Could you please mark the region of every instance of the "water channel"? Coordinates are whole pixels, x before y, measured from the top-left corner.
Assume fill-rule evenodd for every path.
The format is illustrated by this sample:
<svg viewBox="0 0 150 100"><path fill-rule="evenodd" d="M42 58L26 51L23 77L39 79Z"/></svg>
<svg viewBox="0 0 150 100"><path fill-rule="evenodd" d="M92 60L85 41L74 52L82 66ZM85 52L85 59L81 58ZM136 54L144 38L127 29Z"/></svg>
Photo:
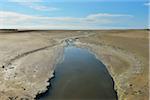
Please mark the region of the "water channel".
<svg viewBox="0 0 150 100"><path fill-rule="evenodd" d="M85 49L77 48L76 46L72 45L72 41L68 41L70 40L66 41L69 44L65 47L64 54L64 61L56 65L55 73L55 77L50 81L51 83L51 85L49 89L39 100L117 100L117 95L114 89L114 83L104 64L100 61L92 54L87 50Z"/></svg>

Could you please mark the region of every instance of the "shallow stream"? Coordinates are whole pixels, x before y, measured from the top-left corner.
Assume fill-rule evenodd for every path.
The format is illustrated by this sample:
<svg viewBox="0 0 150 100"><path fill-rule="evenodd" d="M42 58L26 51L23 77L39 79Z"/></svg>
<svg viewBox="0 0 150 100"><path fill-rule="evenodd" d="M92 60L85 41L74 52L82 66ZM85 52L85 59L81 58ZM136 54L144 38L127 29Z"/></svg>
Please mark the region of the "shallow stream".
<svg viewBox="0 0 150 100"><path fill-rule="evenodd" d="M69 46L65 47L64 54L64 59L62 63L57 64L55 71L55 76L52 80L51 78L51 85L48 92L43 95L39 100L117 100L117 95L114 89L114 84L112 79L105 66L92 54L87 50L85 49L78 48L72 45L72 43L67 41L68 45Z"/></svg>

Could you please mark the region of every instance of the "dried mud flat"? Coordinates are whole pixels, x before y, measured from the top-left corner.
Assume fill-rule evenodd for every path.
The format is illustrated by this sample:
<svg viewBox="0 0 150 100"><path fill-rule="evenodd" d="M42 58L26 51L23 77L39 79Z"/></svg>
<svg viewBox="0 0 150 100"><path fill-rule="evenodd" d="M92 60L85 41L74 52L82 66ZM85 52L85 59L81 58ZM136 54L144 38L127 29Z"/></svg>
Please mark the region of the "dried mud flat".
<svg viewBox="0 0 150 100"><path fill-rule="evenodd" d="M119 100L149 100L149 80L148 76L149 70L149 47L148 30L96 30L91 31L87 30L83 31L65 31L61 30L57 31L39 31L31 30L33 31L19 30L1 30L0 33L0 100L34 100L38 94L45 92L50 84L49 79L53 77L54 72L56 63L60 62L63 54L63 49L65 45L65 41L64 40L72 38L72 39L76 39L75 44L82 48L86 48L105 64L112 77L115 83L115 87Z"/></svg>

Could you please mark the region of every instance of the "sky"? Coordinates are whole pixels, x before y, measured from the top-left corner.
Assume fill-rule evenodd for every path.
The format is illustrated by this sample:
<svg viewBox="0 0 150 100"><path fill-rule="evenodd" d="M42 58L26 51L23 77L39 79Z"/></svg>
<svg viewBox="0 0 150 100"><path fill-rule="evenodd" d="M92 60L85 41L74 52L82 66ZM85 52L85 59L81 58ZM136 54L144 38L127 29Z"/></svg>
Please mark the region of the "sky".
<svg viewBox="0 0 150 100"><path fill-rule="evenodd" d="M13 29L11 28L20 29L138 29L149 28L150 26L148 22L150 23L149 19L148 21L150 3L146 0L56 0L4 0L0 0L0 29Z"/></svg>

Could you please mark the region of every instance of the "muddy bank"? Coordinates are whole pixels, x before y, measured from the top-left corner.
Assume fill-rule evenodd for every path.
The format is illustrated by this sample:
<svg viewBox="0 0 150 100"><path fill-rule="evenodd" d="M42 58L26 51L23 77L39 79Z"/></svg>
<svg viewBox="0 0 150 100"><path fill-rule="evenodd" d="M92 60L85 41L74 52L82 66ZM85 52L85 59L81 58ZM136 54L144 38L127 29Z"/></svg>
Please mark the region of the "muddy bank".
<svg viewBox="0 0 150 100"><path fill-rule="evenodd" d="M3 75L1 78L1 86L0 99L3 100L20 100L24 99L28 100L32 100L37 96L35 95L45 92L47 89L47 87L50 83L47 81L53 76L55 64L59 62L63 53L63 44L60 45L57 45L53 47L44 49L22 57L18 59L14 60L9 65L5 67L0 69L1 71L1 75Z"/></svg>
<svg viewBox="0 0 150 100"><path fill-rule="evenodd" d="M97 42L101 40L96 40L95 42L91 42L91 40L89 36L88 42L81 38L81 40L79 37L79 41L76 42L77 47L86 48L91 52L99 59L103 62L109 71L115 82L115 88L117 92L118 98L120 100L139 100L143 99L144 100L148 100L149 95L148 92L148 73L147 66L145 66L145 60L141 59L142 57L133 53L127 49L120 48L119 46L118 46L107 44L107 41L99 43ZM139 80L137 82L137 79L141 79ZM137 49L139 48L134 48Z"/></svg>
<svg viewBox="0 0 150 100"><path fill-rule="evenodd" d="M98 59L102 61L106 66L109 71L109 72L113 78L115 82L115 89L117 92L119 99L120 100L122 99L120 99L122 95L122 93L124 90L120 88L119 84L117 83L122 83L119 81L121 80L117 79L118 77L116 73L114 72L112 67L109 66L111 66L111 62L107 60L111 59L106 57L109 56L114 56L109 52L112 52L112 49L111 51L109 47L109 51L106 51L106 48L99 46L101 47L96 47L98 46L94 45L83 43L78 43L80 42L76 43L77 46L82 48L86 48L90 50L89 51L93 53L97 58ZM124 76L124 79L121 75L121 79L122 77L123 79L122 81L124 80L126 76ZM100 50L102 52L99 52ZM117 58L116 61L117 63ZM118 62L120 63L119 60ZM97 51L98 49L99 51ZM118 81L116 80L120 80ZM121 82L123 83L125 82L123 82Z"/></svg>

